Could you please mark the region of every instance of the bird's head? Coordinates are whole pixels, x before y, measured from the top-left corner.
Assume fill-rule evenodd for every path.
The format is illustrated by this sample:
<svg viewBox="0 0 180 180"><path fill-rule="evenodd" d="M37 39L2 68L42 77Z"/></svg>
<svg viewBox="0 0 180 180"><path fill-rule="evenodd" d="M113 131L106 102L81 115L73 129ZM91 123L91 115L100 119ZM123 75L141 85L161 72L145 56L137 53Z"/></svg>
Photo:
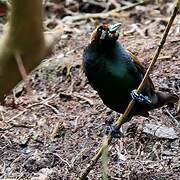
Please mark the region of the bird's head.
<svg viewBox="0 0 180 180"><path fill-rule="evenodd" d="M97 27L93 32L91 36L91 42L95 41L96 42L103 42L116 41L118 39L119 35L118 29L120 28L121 24L122 23L117 23L113 25L104 24Z"/></svg>

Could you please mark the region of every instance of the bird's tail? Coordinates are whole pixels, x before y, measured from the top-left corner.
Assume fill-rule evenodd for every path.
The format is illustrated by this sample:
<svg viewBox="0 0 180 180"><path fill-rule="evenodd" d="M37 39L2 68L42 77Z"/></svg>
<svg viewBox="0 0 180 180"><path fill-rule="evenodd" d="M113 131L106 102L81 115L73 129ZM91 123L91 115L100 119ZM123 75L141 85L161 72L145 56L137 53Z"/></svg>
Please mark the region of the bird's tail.
<svg viewBox="0 0 180 180"><path fill-rule="evenodd" d="M155 92L154 96L152 100L153 104L153 109L156 108L158 108L164 105L171 104L172 104L179 101L179 99L178 95L172 93L159 91L155 91Z"/></svg>

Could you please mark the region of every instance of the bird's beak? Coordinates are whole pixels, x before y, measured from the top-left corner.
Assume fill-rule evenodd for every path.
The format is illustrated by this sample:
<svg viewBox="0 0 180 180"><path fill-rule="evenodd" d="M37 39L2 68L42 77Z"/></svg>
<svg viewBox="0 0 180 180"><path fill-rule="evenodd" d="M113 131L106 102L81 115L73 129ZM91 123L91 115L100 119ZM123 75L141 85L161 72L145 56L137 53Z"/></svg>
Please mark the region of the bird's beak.
<svg viewBox="0 0 180 180"><path fill-rule="evenodd" d="M110 25L109 32L115 32L120 28L121 24L122 23L117 23L115 24L111 26Z"/></svg>

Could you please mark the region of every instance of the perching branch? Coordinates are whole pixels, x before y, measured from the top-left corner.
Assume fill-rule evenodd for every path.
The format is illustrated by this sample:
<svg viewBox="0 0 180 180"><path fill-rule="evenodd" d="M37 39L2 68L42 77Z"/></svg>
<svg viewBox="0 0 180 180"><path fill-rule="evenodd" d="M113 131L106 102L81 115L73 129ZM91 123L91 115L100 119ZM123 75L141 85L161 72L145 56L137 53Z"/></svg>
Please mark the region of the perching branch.
<svg viewBox="0 0 180 180"><path fill-rule="evenodd" d="M153 69L154 64L155 64L162 49L165 42L170 29L175 18L177 14L180 7L180 0L177 0L172 14L164 32L162 38L158 47L155 52L154 56L148 69L147 70L143 79L137 90L138 93L141 93L147 80L151 70ZM98 151L96 155L92 158L90 162L84 171L81 175L79 179L80 180L84 180L93 167L101 156L103 152L107 147L107 145L111 142L113 137L112 136L110 133L105 140L105 141L102 146ZM124 121L127 117L133 107L136 101L132 100L131 101L126 109L124 113L121 117L117 119L116 123L115 123L117 128L120 128Z"/></svg>

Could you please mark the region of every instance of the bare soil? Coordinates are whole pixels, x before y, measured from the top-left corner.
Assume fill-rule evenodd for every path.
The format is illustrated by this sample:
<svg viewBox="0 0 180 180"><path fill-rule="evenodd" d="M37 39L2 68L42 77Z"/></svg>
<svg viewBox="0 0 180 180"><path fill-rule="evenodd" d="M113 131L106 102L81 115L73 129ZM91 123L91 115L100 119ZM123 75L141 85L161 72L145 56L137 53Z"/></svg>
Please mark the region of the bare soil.
<svg viewBox="0 0 180 180"><path fill-rule="evenodd" d="M67 6L57 1L50 1L45 6L45 27L48 31L49 28L53 29L56 25L63 24L64 32L60 40L56 46L52 55L43 61L41 65L29 75L27 81L19 84L6 99L5 105L0 110L0 179L10 178L19 179L30 179L34 180L47 179L53 180L64 179L76 179L85 168L100 146L104 137L106 127L109 121L116 120L119 115L108 108L104 105L96 93L89 84L83 72L82 65L82 58L83 50L89 42L90 36L96 25L102 23L111 23L122 22L122 27L120 33L120 41L126 48L131 50L147 67L157 47L170 15L173 3L172 1L140 5L106 18L86 19L69 23L62 20L68 15L67 10L75 13L85 11L92 13L101 12L104 10L97 5L91 7L83 5L82 1L77 1L84 9L75 9L73 3ZM179 126L174 122L173 118L179 119L176 113L177 104L173 107L166 107L150 112L150 118L134 117L132 122L124 124L122 129L125 136L119 139L114 139L109 147L108 164L107 172L108 178L114 180L119 179L142 180L150 179L161 180L170 179L177 180L180 176L180 152L179 139L160 138L146 133L142 131L144 124L148 122L174 128L178 136L180 132ZM180 95L180 15L178 15L174 23L158 61L151 76L156 88L163 90L174 92ZM102 179L102 161L99 161L90 173L88 179Z"/></svg>

